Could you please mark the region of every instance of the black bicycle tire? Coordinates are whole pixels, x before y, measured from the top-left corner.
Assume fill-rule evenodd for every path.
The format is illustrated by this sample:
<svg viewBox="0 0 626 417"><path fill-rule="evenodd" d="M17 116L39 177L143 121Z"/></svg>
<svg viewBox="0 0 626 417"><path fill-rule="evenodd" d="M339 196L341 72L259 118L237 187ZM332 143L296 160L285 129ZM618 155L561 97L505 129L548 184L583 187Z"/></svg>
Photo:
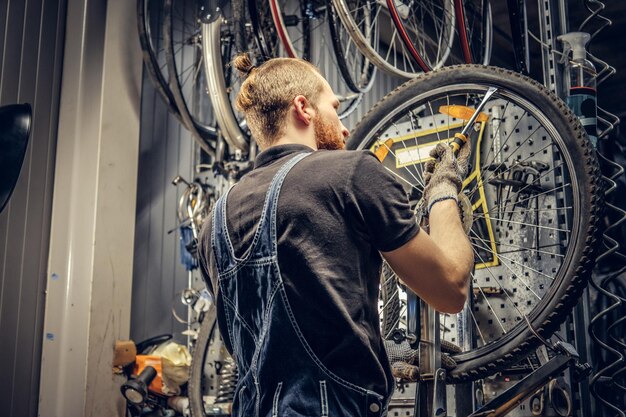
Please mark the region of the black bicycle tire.
<svg viewBox="0 0 626 417"><path fill-rule="evenodd" d="M274 57L272 52L269 47L269 41L267 38L267 34L262 30L260 21L261 13L258 7L256 0L249 0L247 2L253 31L256 43L258 48L260 52L259 57L260 55L261 62L268 60Z"/></svg>
<svg viewBox="0 0 626 417"><path fill-rule="evenodd" d="M306 60L311 60L311 45L312 37L311 20L307 14L306 6L306 2L300 1L301 14L308 17L307 18L303 20L302 25L303 23L303 35L306 40L302 42L304 43L305 47L302 58Z"/></svg>
<svg viewBox="0 0 626 417"><path fill-rule="evenodd" d="M381 274L380 297L383 309L386 314L381 314L381 333L384 339L389 339L392 332L400 319L400 302L398 284L395 274L386 262L384 262L382 267Z"/></svg>
<svg viewBox="0 0 626 417"><path fill-rule="evenodd" d="M175 50L172 33L173 29L172 21L173 17L172 12L172 6L173 0L164 0L164 9L163 30L166 58L168 70L168 84L175 101L182 120L182 124L187 130L191 132L193 138L207 154L214 156L214 151L211 142L217 139L218 133L215 127L205 125L194 119L186 103L183 95L175 59ZM233 0L236 2L241 0Z"/></svg>
<svg viewBox="0 0 626 417"><path fill-rule="evenodd" d="M574 172L580 188L580 201L581 217L577 231L579 238L572 244L573 248L565 271L528 316L535 330L543 337L549 337L560 326L576 303L586 285L593 266L601 229L600 221L603 209L603 198L601 177L595 152L577 118L562 100L535 81L520 74L500 68L475 65L457 65L437 70L407 82L396 89L375 105L354 129L347 144L347 149L361 149L369 147L367 142L374 139L373 132L380 128L379 121L391 114L402 111L411 99L420 94L426 94L435 89L460 84L472 83L503 88L525 98L544 113L557 129L571 157L572 165L570 172ZM541 343L524 324L519 324L498 340L467 353L452 355L458 366L448 373L448 381L454 383L483 378L521 360Z"/></svg>
<svg viewBox="0 0 626 417"><path fill-rule="evenodd" d="M151 29L149 24L150 16L146 13L149 0L137 0L137 20L138 32L144 65L152 84L166 105L170 113L176 117L179 122L182 123L182 119L179 113L172 93L167 82L163 76L159 67L157 58L154 50L151 45L150 36Z"/></svg>
<svg viewBox="0 0 626 417"><path fill-rule="evenodd" d="M216 308L213 303L205 314L200 326L195 344L192 353L192 359L188 387L189 410L192 417L205 417L202 389L202 380L204 369L204 364L207 350L209 347L209 342L213 333L217 328L217 323Z"/></svg>
<svg viewBox="0 0 626 417"><path fill-rule="evenodd" d="M234 42L235 50L235 56L243 52L247 51L247 47L245 37L245 3L241 0L236 0L231 2L232 8L232 15L233 25L235 28L234 34L235 44Z"/></svg>
<svg viewBox="0 0 626 417"><path fill-rule="evenodd" d="M363 87L359 87L353 78L348 68L348 64L345 56L343 52L338 30L339 25L343 25L335 14L334 7L331 0L326 0L327 16L330 34L334 52L339 70L346 85L351 91L358 93L364 93L369 91L373 85L377 71L377 67L369 61L365 73L368 74L367 78L367 82Z"/></svg>

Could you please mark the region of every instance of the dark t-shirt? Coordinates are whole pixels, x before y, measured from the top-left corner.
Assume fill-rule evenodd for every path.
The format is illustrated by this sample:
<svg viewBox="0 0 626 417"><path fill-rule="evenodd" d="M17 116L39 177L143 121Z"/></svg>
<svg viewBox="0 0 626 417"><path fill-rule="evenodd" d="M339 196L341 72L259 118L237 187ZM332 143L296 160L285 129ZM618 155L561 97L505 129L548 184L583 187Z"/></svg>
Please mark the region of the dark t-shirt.
<svg viewBox="0 0 626 417"><path fill-rule="evenodd" d="M328 368L342 378L384 395L393 381L386 381L385 370L389 366L383 353L378 312L379 279L382 260L379 252L397 249L417 234L419 229L403 188L370 151L315 151L297 164L286 177L278 200L277 217L278 260L288 299L303 333L315 353ZM240 257L248 248L258 224L265 196L272 179L280 167L296 154L312 150L304 145L280 145L268 149L257 156L254 170L243 177L230 192L227 201L227 223L236 256ZM211 247L211 222L207 220L201 232L200 245L201 269L209 287L217 289L217 275ZM222 335L227 334L219 294L217 298L218 320Z"/></svg>

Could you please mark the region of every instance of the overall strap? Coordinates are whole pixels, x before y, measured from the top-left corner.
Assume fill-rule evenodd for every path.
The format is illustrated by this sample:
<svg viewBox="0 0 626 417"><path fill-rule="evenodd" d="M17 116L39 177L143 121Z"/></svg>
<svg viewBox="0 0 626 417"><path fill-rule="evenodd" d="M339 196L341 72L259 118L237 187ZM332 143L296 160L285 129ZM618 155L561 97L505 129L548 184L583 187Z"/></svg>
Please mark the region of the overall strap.
<svg viewBox="0 0 626 417"><path fill-rule="evenodd" d="M275 256L277 252L276 219L276 210L279 196L284 180L292 168L303 159L311 153L299 153L282 166L273 179L270 185L266 195L260 222L253 242L251 248L251 256L257 259Z"/></svg>
<svg viewBox="0 0 626 417"><path fill-rule="evenodd" d="M244 257L240 259L236 257L232 243L227 229L226 202L230 189L222 196L218 200L213 211L211 243L214 253L217 269L220 274L234 267L238 262L242 262L250 258L255 259L271 257L276 254L276 209L278 197L284 180L290 169L310 153L302 153L293 157L281 167L272 180L265 197L263 208L259 223L252 242Z"/></svg>
<svg viewBox="0 0 626 417"><path fill-rule="evenodd" d="M234 251L230 239L227 228L226 217L226 205L227 197L232 187L230 187L218 200L215 205L212 216L211 243L217 270L219 274L231 268L235 263Z"/></svg>

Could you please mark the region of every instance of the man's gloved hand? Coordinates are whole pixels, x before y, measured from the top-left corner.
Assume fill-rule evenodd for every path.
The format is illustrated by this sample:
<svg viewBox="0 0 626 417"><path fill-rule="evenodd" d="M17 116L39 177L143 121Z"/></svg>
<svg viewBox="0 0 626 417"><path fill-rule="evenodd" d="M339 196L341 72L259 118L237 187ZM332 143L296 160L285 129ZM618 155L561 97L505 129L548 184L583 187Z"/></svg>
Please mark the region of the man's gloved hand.
<svg viewBox="0 0 626 417"><path fill-rule="evenodd" d="M383 341L388 358L392 368L392 375L395 377L406 381L415 382L419 379L419 367L414 364L418 362L419 351L411 348L407 340L397 343L393 340L383 340Z"/></svg>
<svg viewBox="0 0 626 417"><path fill-rule="evenodd" d="M433 205L440 201L451 199L458 201L457 195L460 192L463 180L467 174L471 146L466 144L461 147L457 156L455 157L453 150L448 144L440 143L429 154L433 159L426 163L424 174L424 178L425 186L423 196L427 212L429 213Z"/></svg>

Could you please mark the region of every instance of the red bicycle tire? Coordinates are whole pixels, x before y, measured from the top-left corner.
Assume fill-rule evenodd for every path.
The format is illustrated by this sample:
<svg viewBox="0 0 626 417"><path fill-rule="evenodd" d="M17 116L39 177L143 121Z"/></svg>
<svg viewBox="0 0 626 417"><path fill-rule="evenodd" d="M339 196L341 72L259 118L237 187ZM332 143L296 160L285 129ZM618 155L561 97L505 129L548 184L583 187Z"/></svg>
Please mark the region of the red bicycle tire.
<svg viewBox="0 0 626 417"><path fill-rule="evenodd" d="M431 71L430 66L424 61L415 48L409 37L398 13L394 0L387 0L387 5L392 19L397 29L401 39L409 51L412 57L416 62L421 69L425 72Z"/></svg>

